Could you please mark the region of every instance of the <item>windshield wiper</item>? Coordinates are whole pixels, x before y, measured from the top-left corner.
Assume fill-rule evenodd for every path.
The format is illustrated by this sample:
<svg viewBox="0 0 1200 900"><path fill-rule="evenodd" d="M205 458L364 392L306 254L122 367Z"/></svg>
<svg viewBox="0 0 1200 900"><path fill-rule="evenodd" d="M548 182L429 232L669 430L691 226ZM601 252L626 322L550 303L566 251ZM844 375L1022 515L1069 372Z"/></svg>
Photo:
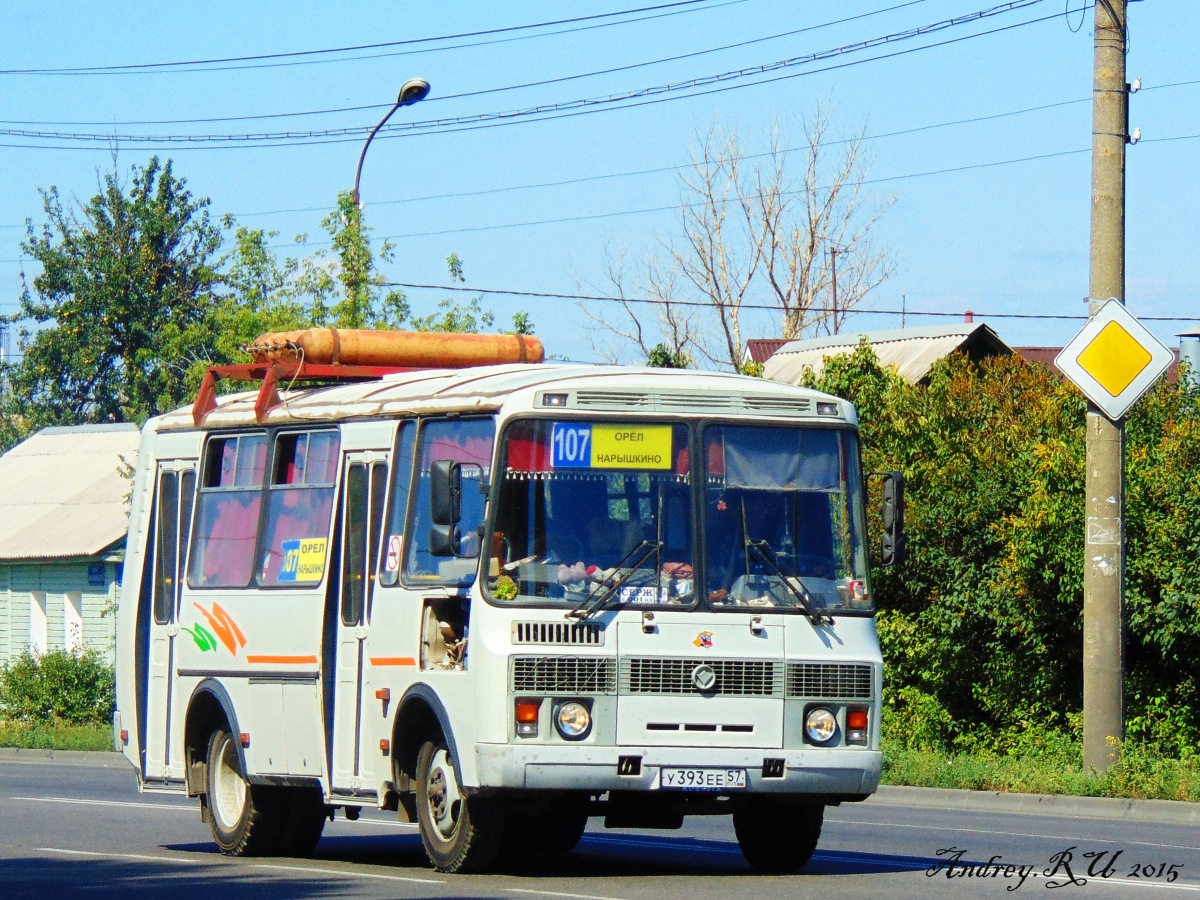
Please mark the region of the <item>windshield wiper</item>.
<svg viewBox="0 0 1200 900"><path fill-rule="evenodd" d="M796 600L804 613L814 625L833 625L834 621L832 617L815 609L812 593L799 575L786 576L772 555L769 543L765 540L755 541L747 537L745 543L748 557L751 553L779 579Z"/></svg>
<svg viewBox="0 0 1200 900"><path fill-rule="evenodd" d="M653 553L657 554L662 548L662 542L644 540L626 553L614 569L611 578L595 586L583 603L566 613L566 618L574 618L585 621L605 606L607 602L626 582L646 559ZM622 569L628 570L621 574Z"/></svg>

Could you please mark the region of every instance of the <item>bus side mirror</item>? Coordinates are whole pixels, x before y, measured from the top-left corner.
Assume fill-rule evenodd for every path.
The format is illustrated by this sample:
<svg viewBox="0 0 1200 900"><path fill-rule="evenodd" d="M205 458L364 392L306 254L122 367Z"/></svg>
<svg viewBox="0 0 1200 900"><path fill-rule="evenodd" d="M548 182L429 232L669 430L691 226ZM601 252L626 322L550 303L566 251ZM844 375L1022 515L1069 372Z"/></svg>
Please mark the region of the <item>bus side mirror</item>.
<svg viewBox="0 0 1200 900"><path fill-rule="evenodd" d="M436 460L430 466L430 508L432 524L429 538L431 555L441 557L456 557L460 539L458 524L461 518L462 477L460 463L449 460Z"/></svg>
<svg viewBox="0 0 1200 900"><path fill-rule="evenodd" d="M906 555L906 538L903 532L904 506L904 477L898 470L882 474L881 516L883 527L880 566L900 565L904 560Z"/></svg>
<svg viewBox="0 0 1200 900"><path fill-rule="evenodd" d="M431 481L431 516L433 524L444 526L456 525L461 520L461 505L462 483L461 467L459 463L451 460L436 460L431 465L430 475Z"/></svg>

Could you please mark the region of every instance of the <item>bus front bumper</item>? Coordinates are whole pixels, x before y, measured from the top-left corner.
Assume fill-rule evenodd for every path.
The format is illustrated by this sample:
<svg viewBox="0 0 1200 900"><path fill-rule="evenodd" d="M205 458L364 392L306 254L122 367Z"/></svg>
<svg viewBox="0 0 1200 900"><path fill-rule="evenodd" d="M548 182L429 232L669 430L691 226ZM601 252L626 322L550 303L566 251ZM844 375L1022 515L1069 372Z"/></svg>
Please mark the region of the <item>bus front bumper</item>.
<svg viewBox="0 0 1200 900"><path fill-rule="evenodd" d="M798 750L723 748L575 746L531 746L480 743L475 748L479 787L540 790L611 791L649 791L672 790L664 784L664 770L744 770L746 786L717 791L721 793L764 793L800 795L859 796L875 792L881 778L882 752L863 748L806 748Z"/></svg>

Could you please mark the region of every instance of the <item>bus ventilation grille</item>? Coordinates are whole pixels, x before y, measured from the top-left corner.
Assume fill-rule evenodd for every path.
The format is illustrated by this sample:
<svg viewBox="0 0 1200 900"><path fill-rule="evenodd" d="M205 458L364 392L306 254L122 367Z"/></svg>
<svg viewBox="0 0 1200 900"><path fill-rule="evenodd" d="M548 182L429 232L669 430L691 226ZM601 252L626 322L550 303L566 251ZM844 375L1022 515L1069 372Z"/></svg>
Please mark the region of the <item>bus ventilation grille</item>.
<svg viewBox="0 0 1200 900"><path fill-rule="evenodd" d="M520 645L535 644L603 646L605 641L605 631L602 625L590 623L546 622L513 622L511 635L512 643Z"/></svg>
<svg viewBox="0 0 1200 900"><path fill-rule="evenodd" d="M553 657L515 656L511 658L510 679L510 690L515 693L563 693L610 694L615 691L616 683L614 660L606 657Z"/></svg>
<svg viewBox="0 0 1200 900"><path fill-rule="evenodd" d="M697 411L789 415L805 415L813 413L810 399L783 396L761 395L744 396L715 394L708 392L656 392L593 390L577 390L574 395L574 407L624 411L677 412Z"/></svg>
<svg viewBox="0 0 1200 900"><path fill-rule="evenodd" d="M654 694L706 694L765 697L780 696L782 687L779 683L780 665L769 660L716 660L653 658L622 658L621 663L621 693L637 695ZM715 674L715 683L708 690L701 690L696 684L695 670L702 665L710 666Z"/></svg>
<svg viewBox="0 0 1200 900"><path fill-rule="evenodd" d="M788 665L787 693L789 697L800 698L852 700L872 700L872 669L870 665L858 664L793 663Z"/></svg>

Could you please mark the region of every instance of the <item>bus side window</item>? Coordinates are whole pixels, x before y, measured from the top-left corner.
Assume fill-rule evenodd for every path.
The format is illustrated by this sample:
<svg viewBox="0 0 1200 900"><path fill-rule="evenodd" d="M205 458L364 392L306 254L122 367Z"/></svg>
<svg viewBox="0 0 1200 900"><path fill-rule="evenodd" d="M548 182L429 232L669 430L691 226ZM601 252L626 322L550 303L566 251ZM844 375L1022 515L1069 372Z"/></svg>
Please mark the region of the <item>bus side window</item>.
<svg viewBox="0 0 1200 900"><path fill-rule="evenodd" d="M254 568L254 553L265 468L267 440L263 433L215 437L209 440L205 450L200 492L197 497L197 513L188 572L188 584L193 587L216 587L237 588L249 586ZM186 525L180 547L181 558L186 551ZM190 493L185 489L184 502L189 502Z"/></svg>
<svg viewBox="0 0 1200 900"><path fill-rule="evenodd" d="M165 624L171 621L174 611L177 593L179 518L179 474L175 471L165 471L160 475L158 502L158 547L156 559L156 578L153 607L155 624Z"/></svg>
<svg viewBox="0 0 1200 900"><path fill-rule="evenodd" d="M462 463L461 517L459 527L463 542L478 541L478 531L483 523L486 499L480 490L481 481L489 477L495 435L494 422L489 419L471 420L441 420L423 423L420 438L418 477L409 521L405 573L405 582L461 584L473 582L479 563L478 558L460 559L435 556L429 552L429 534L432 522L430 512L430 469L434 461L450 460Z"/></svg>
<svg viewBox="0 0 1200 900"><path fill-rule="evenodd" d="M367 479L367 466L359 462L349 464L345 489L344 538L344 556L342 570L341 616L344 625L352 626L363 623L365 606L365 575L369 525L368 517L369 499L369 483Z"/></svg>
<svg viewBox="0 0 1200 900"><path fill-rule="evenodd" d="M276 437L271 483L268 491L259 585L270 586L320 583L324 575L331 521L338 461L339 435L336 431L282 433Z"/></svg>
<svg viewBox="0 0 1200 900"><path fill-rule="evenodd" d="M381 462L376 462L371 465L369 480L370 497L368 519L368 553L365 564L367 598L366 618L370 620L373 597L371 579L371 568L379 557L384 521L384 502L388 477L388 464Z"/></svg>
<svg viewBox="0 0 1200 900"><path fill-rule="evenodd" d="M364 623L370 616L370 576L369 567L379 555L379 535L382 525L382 496L386 485L387 465L376 462L369 467L363 462L352 462L348 468L344 493L345 503L341 611L343 624L350 626Z"/></svg>
<svg viewBox="0 0 1200 900"><path fill-rule="evenodd" d="M380 584L395 585L398 580L403 556L404 536L413 470L416 426L412 421L404 421L399 426L392 470L392 482L387 517L381 533L381 546L377 555Z"/></svg>

